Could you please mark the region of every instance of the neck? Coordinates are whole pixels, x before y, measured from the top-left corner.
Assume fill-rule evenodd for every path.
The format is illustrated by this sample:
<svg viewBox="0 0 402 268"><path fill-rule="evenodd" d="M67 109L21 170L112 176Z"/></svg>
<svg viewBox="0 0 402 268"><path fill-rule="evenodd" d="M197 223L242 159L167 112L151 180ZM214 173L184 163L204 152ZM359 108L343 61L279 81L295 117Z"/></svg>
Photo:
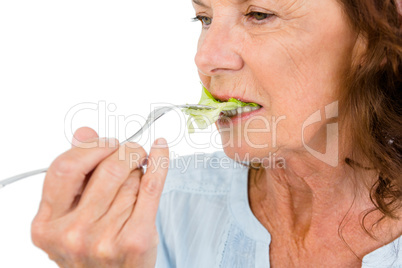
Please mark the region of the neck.
<svg viewBox="0 0 402 268"><path fill-rule="evenodd" d="M341 163L335 168L312 158L298 153L290 153L284 157L286 164L283 168L261 169L257 171L250 169L249 192L251 208L256 216L276 240L286 244L290 241L302 248L307 248L312 244L328 241L337 241L339 247L345 247L345 240L360 258L382 245L390 242L397 237L395 232L390 235L389 222L385 222L372 232L381 240L372 239L361 227L362 216L369 210L375 207L370 201L369 188L362 181L370 178L370 184L376 180L376 175L373 171L363 170L360 174L346 164ZM378 220L381 216L378 211L366 218L365 226L370 226ZM340 226L342 229L342 234L344 241L339 237Z"/></svg>

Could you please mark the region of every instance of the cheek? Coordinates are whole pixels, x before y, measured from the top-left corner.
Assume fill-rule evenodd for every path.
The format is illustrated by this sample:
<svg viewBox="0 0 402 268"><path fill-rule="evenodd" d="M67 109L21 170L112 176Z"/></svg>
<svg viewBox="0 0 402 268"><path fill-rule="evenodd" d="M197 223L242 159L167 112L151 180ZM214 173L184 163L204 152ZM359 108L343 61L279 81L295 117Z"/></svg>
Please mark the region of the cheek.
<svg viewBox="0 0 402 268"><path fill-rule="evenodd" d="M266 97L264 105L267 109L267 115L276 117L285 116L286 120L281 123L277 130L277 137L279 146L297 147L301 145L301 135L303 124L312 114L319 110L323 112L324 107L338 100L339 86L345 72L349 67L355 39L355 35L344 22L325 25L317 21L312 23L309 31L303 31L295 28L267 35L264 41L259 40L258 45L246 52L247 64ZM311 140L323 126L318 123L312 126L304 133L307 140ZM256 40L251 40L246 47L252 47ZM339 19L338 14L328 20Z"/></svg>
<svg viewBox="0 0 402 268"><path fill-rule="evenodd" d="M265 93L270 96L270 110L277 115L285 114L290 109L295 113L299 108L303 110L305 105L310 106L314 103L319 104L332 97L335 90L335 75L334 68L337 64L332 64L329 60L330 55L324 55L317 50L314 46L309 45L310 42L302 42L296 46L293 39L285 36L276 36L266 42L265 48L260 48L258 53L250 53L249 65L256 79Z"/></svg>
<svg viewBox="0 0 402 268"><path fill-rule="evenodd" d="M312 107L311 112L321 108L336 98L340 82L350 65L351 56L357 35L350 28L338 4L334 1L323 1L310 8L314 11L302 18L284 22L284 26L277 31L259 36L248 38L244 47L248 50L244 54L245 60L255 78L270 97L272 111L283 115L291 106L295 112L298 107L307 106Z"/></svg>
<svg viewBox="0 0 402 268"><path fill-rule="evenodd" d="M332 101L327 92L312 78L318 76L313 74L315 66L309 66L309 61L308 56L305 51L301 51L291 43L287 47L285 41L274 37L266 42L266 46L259 48L257 54L261 57L249 58L249 65L255 78L263 93L264 99L262 104L266 110L266 117L271 123L271 133L267 135L272 144L276 142L276 146L286 146L294 148L298 148L302 145L301 138L301 132L303 123L311 114L320 109L323 104ZM262 136L254 135L256 140ZM286 39L283 35L282 39ZM283 119L278 121L279 118Z"/></svg>

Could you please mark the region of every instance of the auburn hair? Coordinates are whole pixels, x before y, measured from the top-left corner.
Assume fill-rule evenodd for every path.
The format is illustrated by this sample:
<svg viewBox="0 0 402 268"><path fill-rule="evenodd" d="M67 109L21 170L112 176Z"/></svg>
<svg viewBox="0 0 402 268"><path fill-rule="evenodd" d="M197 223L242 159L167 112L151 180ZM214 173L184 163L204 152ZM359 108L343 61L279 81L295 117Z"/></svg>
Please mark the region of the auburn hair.
<svg viewBox="0 0 402 268"><path fill-rule="evenodd" d="M364 41L364 50L358 61L351 66L343 82L340 104L342 108L339 113L348 123L348 127L351 131L351 143L353 147L353 157L345 159L346 163L357 169L362 168L369 168L377 171L378 177L375 183L371 185L370 196L375 208L364 216L362 225L364 229L364 219L372 211L379 210L383 216L380 220L386 217L397 219L396 210L401 207L402 179L402 100L401 96L402 84L402 31L401 0L338 0L350 22L351 26ZM364 167L354 160L361 159L366 159L370 166Z"/></svg>

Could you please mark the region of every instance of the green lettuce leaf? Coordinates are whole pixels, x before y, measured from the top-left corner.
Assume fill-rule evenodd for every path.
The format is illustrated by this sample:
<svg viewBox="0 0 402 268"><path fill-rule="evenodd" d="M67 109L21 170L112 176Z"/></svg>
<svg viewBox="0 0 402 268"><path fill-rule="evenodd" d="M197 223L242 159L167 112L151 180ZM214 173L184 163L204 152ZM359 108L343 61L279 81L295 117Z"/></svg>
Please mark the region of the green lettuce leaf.
<svg viewBox="0 0 402 268"><path fill-rule="evenodd" d="M228 101L224 102L219 101L215 99L207 89L203 85L202 90L201 98L198 104L210 106L216 109L204 109L200 110L194 109L182 109L183 112L189 116L187 123L188 133L195 133L194 127L192 123L193 118L198 128L203 129L207 128L210 125L215 123L219 118L221 112L235 109L239 107L247 106L260 106L255 103L248 103L242 102L234 98L230 98Z"/></svg>

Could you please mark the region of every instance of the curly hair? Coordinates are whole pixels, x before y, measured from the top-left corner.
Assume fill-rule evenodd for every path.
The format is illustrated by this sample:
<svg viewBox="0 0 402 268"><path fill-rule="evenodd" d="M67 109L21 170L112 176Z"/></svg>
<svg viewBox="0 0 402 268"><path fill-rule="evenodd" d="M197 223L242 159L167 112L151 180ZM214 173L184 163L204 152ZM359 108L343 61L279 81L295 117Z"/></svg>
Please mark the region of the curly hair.
<svg viewBox="0 0 402 268"><path fill-rule="evenodd" d="M351 141L354 147L353 157L345 159L346 163L356 169L365 168L353 159L359 159L363 156L370 164L369 168L376 170L378 174L377 181L371 186L370 198L375 207L363 217L362 227L367 231L364 225L364 220L369 213L378 210L383 214L379 222L386 217L397 219L396 210L401 207L402 191L402 100L401 96L402 84L402 31L401 0L338 0L341 4L345 13L349 20L352 27L364 41L364 50L357 63L352 65L344 82L340 102L343 106L339 115L346 118L351 132Z"/></svg>

